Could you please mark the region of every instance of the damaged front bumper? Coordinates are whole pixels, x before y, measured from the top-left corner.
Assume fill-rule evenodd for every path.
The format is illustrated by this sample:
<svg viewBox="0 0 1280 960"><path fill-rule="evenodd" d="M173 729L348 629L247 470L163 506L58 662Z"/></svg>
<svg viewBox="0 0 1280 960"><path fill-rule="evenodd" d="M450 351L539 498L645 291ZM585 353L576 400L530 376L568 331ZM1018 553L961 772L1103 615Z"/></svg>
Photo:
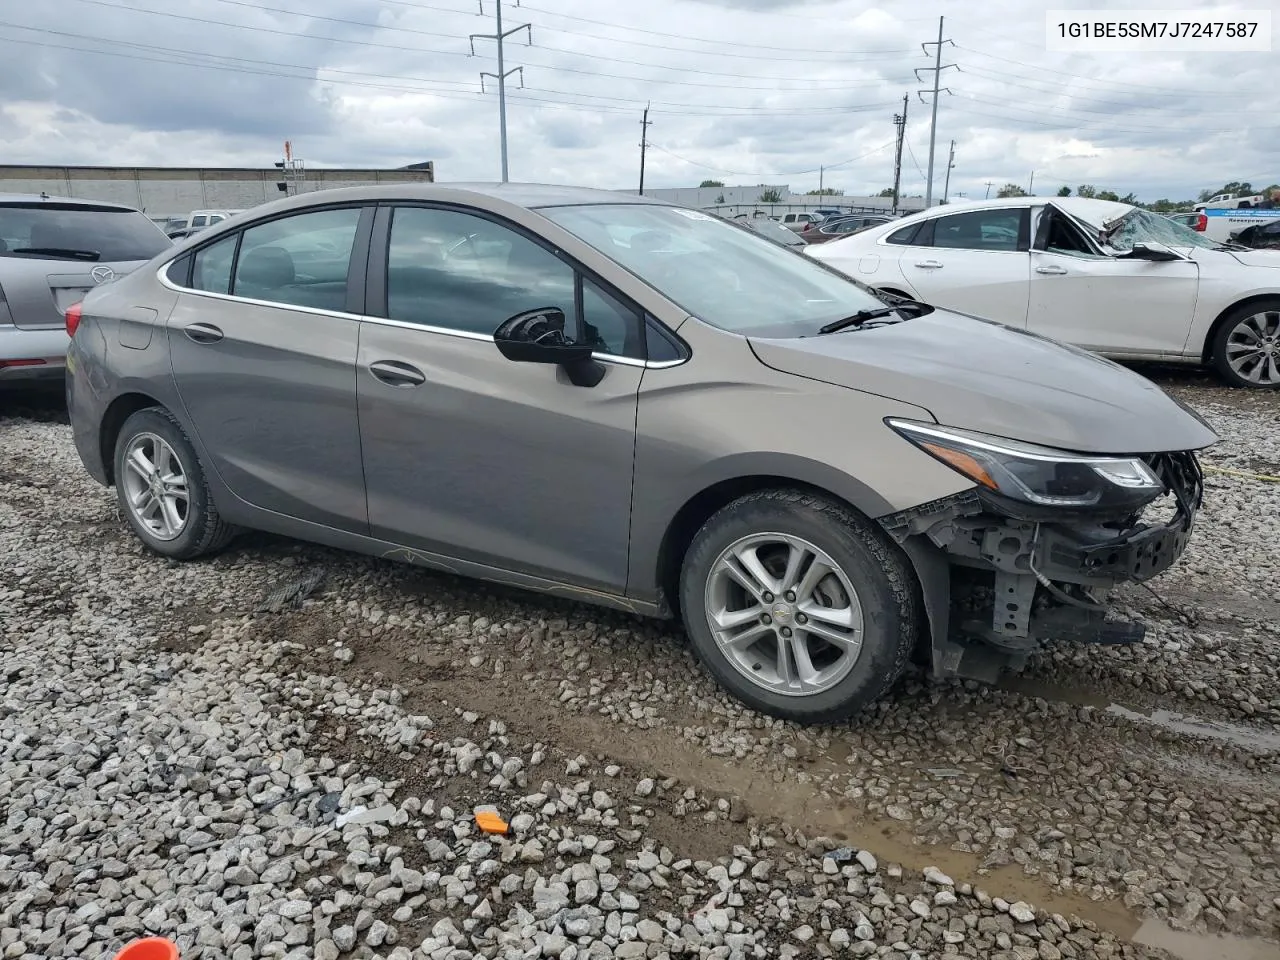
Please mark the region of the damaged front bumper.
<svg viewBox="0 0 1280 960"><path fill-rule="evenodd" d="M1169 569L1186 550L1203 497L1203 475L1194 452L1178 452L1145 458L1166 486L1166 496L1133 517L1095 516L1031 509L974 490L882 518L881 524L911 558L923 590L932 641L927 656L935 675L993 681L1003 669L1020 669L1030 654L1050 642L1065 641L1119 644L1139 642L1146 631L1143 625L1106 618L1105 595L1119 583L1145 581ZM1162 506L1172 514L1161 521L1149 517Z"/></svg>

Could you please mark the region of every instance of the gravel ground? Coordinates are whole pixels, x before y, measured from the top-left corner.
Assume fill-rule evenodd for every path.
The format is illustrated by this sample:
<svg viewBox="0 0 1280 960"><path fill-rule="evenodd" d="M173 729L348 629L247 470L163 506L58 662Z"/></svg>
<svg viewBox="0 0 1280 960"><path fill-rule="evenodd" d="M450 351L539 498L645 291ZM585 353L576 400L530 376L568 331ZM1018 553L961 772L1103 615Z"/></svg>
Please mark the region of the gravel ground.
<svg viewBox="0 0 1280 960"><path fill-rule="evenodd" d="M1121 603L1151 628L1138 648L1061 647L998 688L908 679L883 704L851 725L807 729L753 715L717 691L669 626L260 535L245 536L212 561L178 566L144 552L116 515L113 496L84 476L57 403L16 411L10 403L0 425L0 958L104 956L141 934L171 935L191 958L531 958L964 957L1011 959L1280 956L1280 491L1280 485L1212 471L1204 515L1185 561L1146 590L1126 590ZM1216 469L1280 475L1280 398L1229 391L1198 375L1155 373L1165 386L1197 407L1225 437L1205 461ZM299 610L257 611L274 587L321 570L326 580ZM492 803L512 824L507 837L480 833L472 811Z"/></svg>

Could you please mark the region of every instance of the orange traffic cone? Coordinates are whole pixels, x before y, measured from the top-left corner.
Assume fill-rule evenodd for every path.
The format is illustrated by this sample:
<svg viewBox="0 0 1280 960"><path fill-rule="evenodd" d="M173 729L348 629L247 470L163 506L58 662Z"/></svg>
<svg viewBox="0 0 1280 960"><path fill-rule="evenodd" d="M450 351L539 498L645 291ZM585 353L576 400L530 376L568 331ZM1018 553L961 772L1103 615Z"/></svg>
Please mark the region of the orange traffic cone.
<svg viewBox="0 0 1280 960"><path fill-rule="evenodd" d="M179 960L179 952L176 944L166 938L160 937L149 937L134 941L123 948L116 954L115 960Z"/></svg>

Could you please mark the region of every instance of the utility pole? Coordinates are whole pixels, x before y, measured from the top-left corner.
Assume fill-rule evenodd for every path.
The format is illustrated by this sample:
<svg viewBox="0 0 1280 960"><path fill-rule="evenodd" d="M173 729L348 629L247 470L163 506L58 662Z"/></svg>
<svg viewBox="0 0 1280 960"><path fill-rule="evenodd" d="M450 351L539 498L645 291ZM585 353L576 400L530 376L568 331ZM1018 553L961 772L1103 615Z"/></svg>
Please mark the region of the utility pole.
<svg viewBox="0 0 1280 960"><path fill-rule="evenodd" d="M824 188L824 167L820 165L819 172L820 176L819 181L819 195L822 196Z"/></svg>
<svg viewBox="0 0 1280 960"><path fill-rule="evenodd" d="M644 188L645 163L647 142L647 127L651 124L648 120L648 115L650 107L650 103L647 103L643 113L642 126L642 138L641 142L639 194L643 196Z"/></svg>
<svg viewBox="0 0 1280 960"><path fill-rule="evenodd" d="M987 190L984 199L989 198L990 190L993 185L993 181L986 181L985 183Z"/></svg>
<svg viewBox="0 0 1280 960"><path fill-rule="evenodd" d="M949 200L949 181L951 169L954 167L955 145L955 140L952 140L950 146L950 152L947 166L942 199L942 203L946 204Z"/></svg>
<svg viewBox="0 0 1280 960"><path fill-rule="evenodd" d="M1034 195L1032 191L1034 182L1035 171L1032 170L1029 182L1028 191L1028 195Z"/></svg>
<svg viewBox="0 0 1280 960"><path fill-rule="evenodd" d="M893 213L898 211L900 196L900 183L901 165L909 96L904 94L903 101L903 110L901 114L895 114L894 122L897 129L893 192Z"/></svg>
<svg viewBox="0 0 1280 960"><path fill-rule="evenodd" d="M471 55L475 56L474 39L486 39L495 40L497 45L497 73L481 72L481 88L484 93L484 80L486 76L495 78L498 82L500 126L500 138L502 182L508 182L508 158L505 83L507 77L518 72L521 78L521 87L523 87L523 66L517 67L509 71L504 70L504 42L507 37L522 30L528 31L528 45L531 45L531 26L527 23L514 27L504 32L502 26L501 0L495 0L496 16L496 30L494 34L470 34ZM483 15L483 0L480 0L480 14ZM519 7L519 0L514 4Z"/></svg>
<svg viewBox="0 0 1280 960"><path fill-rule="evenodd" d="M926 210L931 204L934 173L934 163L936 139L937 109L940 92L951 93L950 88L940 88L940 78L943 70L956 66L953 64L943 65L941 61L943 45L949 43L954 46L953 41L943 38L944 18L940 16L937 43L923 43L922 47L927 56L929 46L936 46L934 67L930 68L915 68L917 80L922 69L929 69L933 71L932 106L932 114L926 192ZM926 91L917 91L923 100Z"/></svg>

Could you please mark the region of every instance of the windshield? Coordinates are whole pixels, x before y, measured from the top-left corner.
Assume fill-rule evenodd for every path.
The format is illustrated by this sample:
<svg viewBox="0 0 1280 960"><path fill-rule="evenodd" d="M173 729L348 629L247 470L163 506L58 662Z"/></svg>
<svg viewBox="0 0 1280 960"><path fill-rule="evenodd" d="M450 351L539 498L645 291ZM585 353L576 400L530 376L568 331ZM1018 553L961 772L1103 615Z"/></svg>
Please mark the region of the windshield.
<svg viewBox="0 0 1280 960"><path fill-rule="evenodd" d="M539 212L605 254L706 323L738 334L768 337L813 336L824 325L862 310L882 308L885 304L871 290L801 254L700 211L668 206L640 204L599 205L545 208Z"/></svg>
<svg viewBox="0 0 1280 960"><path fill-rule="evenodd" d="M142 213L135 211L63 206L42 203L38 205L0 205L0 257L19 257L87 259L103 262L148 260L170 247L172 243L162 230ZM24 255L23 250L48 251Z"/></svg>
<svg viewBox="0 0 1280 960"><path fill-rule="evenodd" d="M1110 247L1122 252L1131 251L1135 242L1158 242L1173 247L1191 247L1213 249L1221 246L1220 242L1212 240L1184 225L1145 210L1135 208L1125 215L1116 229L1104 240Z"/></svg>

